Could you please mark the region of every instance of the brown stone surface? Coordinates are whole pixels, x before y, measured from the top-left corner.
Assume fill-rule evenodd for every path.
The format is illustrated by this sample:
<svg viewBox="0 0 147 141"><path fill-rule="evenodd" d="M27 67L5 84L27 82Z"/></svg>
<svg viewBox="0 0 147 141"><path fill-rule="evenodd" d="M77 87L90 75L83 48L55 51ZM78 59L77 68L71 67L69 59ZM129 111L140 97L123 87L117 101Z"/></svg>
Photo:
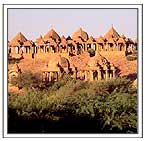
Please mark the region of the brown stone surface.
<svg viewBox="0 0 147 141"><path fill-rule="evenodd" d="M84 32L82 28L79 28L78 30L73 33L72 38L74 39L78 39L76 38L80 37L86 41L88 40L88 35L85 31Z"/></svg>
<svg viewBox="0 0 147 141"><path fill-rule="evenodd" d="M86 43L89 44L91 44L95 42L95 40L91 35L90 37L87 41Z"/></svg>
<svg viewBox="0 0 147 141"><path fill-rule="evenodd" d="M124 52L122 51L110 51L108 52L101 52L101 54L107 58L111 63L112 61L114 65L120 68L121 72L121 76L134 74L136 73L137 75L137 63L136 59L135 61L127 61L126 57L124 56Z"/></svg>
<svg viewBox="0 0 147 141"><path fill-rule="evenodd" d="M10 45L13 46L19 46L19 43L22 42L23 43L27 41L26 37L20 32L18 32L14 38L10 41Z"/></svg>
<svg viewBox="0 0 147 141"><path fill-rule="evenodd" d="M99 36L96 40L97 43L104 44L104 38L101 36Z"/></svg>
<svg viewBox="0 0 147 141"><path fill-rule="evenodd" d="M29 40L28 40L24 42L23 46L28 46L32 47L33 43Z"/></svg>
<svg viewBox="0 0 147 141"><path fill-rule="evenodd" d="M53 28L47 32L44 36L44 40L48 40L50 38L54 38L52 39L59 40L60 38L60 37Z"/></svg>

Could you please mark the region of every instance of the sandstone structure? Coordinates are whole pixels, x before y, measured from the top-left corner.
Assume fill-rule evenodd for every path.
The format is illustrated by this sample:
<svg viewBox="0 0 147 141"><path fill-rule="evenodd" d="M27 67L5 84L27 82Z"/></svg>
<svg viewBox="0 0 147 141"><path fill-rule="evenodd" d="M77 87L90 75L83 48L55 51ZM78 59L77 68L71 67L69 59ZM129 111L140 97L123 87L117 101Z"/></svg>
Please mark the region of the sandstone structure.
<svg viewBox="0 0 147 141"><path fill-rule="evenodd" d="M93 49L97 54L101 51L128 51L130 52L137 49L137 40L134 40L134 41L129 38L125 37L125 35L120 36L113 26L112 26L104 36L105 37L100 36L97 38L95 38L91 36L89 37L88 33L87 33L81 28L74 32L71 37L69 35L66 39L62 34L61 38L53 28L47 32L44 36L39 36L41 37L37 38L35 42L26 39L22 33L20 32L10 41L8 43L9 53L18 54L22 54L22 53L26 54L30 54L51 53L64 53L76 55L82 54L84 51L88 51L89 49Z"/></svg>
<svg viewBox="0 0 147 141"><path fill-rule="evenodd" d="M64 74L70 74L73 78L82 80L87 81L102 80L102 79L106 80L111 79L116 77L116 67L111 63L104 57L99 54L95 55L97 56L89 57L89 55L87 54L83 54L78 57L76 56L67 58L60 56L62 55L57 55L56 57L51 59L42 70L42 80L45 81L49 82L50 81L58 81L58 79L62 78ZM85 58L87 59L84 59Z"/></svg>
<svg viewBox="0 0 147 141"><path fill-rule="evenodd" d="M112 26L104 36L100 36L97 38L90 36L81 27L70 36L66 37L62 34L61 38L53 28L47 32L44 36L37 38L35 42L29 40L20 32L10 41L8 41L8 51L9 55L18 54L22 56L32 55L32 59L34 59L36 54L37 55L41 56L55 54L55 56L47 62L42 70L42 80L46 82L57 81L62 78L64 74L70 74L73 78L82 80L86 81L105 80L115 78L117 75L117 68L113 64L113 62L109 62L106 58L100 55L101 51L115 51L132 52L137 49L138 44L137 40L134 41L129 38L125 37L125 35L120 36L113 26ZM21 73L20 69L16 63L15 70L9 70L9 77L16 76ZM95 56L89 56L89 51L92 50L95 52Z"/></svg>

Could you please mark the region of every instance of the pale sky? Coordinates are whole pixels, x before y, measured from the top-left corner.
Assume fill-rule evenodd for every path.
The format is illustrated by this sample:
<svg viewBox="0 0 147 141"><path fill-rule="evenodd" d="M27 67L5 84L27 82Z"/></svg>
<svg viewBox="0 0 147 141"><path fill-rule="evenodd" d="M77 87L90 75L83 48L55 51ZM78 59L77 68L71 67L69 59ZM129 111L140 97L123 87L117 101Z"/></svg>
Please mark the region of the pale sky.
<svg viewBox="0 0 147 141"><path fill-rule="evenodd" d="M45 36L44 35L53 27L55 30L59 35L59 36L63 35L66 37L70 35L80 27L82 27L84 31L86 31L90 37L91 35L95 38L96 38L101 35L103 36L111 27L113 23L113 25L116 30L120 35L122 34L133 39L137 38L137 9L8 9L8 40L11 40L17 33L21 31L25 36L28 40L32 40L34 41L41 35Z"/></svg>

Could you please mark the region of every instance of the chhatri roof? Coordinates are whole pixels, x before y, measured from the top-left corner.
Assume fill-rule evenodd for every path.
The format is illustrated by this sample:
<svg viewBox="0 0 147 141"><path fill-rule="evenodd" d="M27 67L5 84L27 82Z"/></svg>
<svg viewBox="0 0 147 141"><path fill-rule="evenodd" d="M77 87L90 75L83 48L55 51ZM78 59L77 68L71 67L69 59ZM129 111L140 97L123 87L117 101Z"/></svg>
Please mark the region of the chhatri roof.
<svg viewBox="0 0 147 141"><path fill-rule="evenodd" d="M97 43L104 44L104 38L101 36L99 36L96 40Z"/></svg>
<svg viewBox="0 0 147 141"><path fill-rule="evenodd" d="M66 39L62 34L61 38L61 42L60 45L64 45L64 47L67 43Z"/></svg>
<svg viewBox="0 0 147 141"><path fill-rule="evenodd" d="M88 39L86 43L89 44L93 43L94 41L95 43L95 40L91 35L89 39Z"/></svg>
<svg viewBox="0 0 147 141"><path fill-rule="evenodd" d="M60 37L53 28L47 32L44 36L44 40L49 40L47 39L52 38L58 40L60 39Z"/></svg>
<svg viewBox="0 0 147 141"><path fill-rule="evenodd" d="M110 38L119 38L120 36L114 28L113 25L104 36L107 40Z"/></svg>
<svg viewBox="0 0 147 141"><path fill-rule="evenodd" d="M10 41L10 45L13 46L19 45L20 42L23 43L28 40L26 38L21 32L18 32L14 38Z"/></svg>
<svg viewBox="0 0 147 141"><path fill-rule="evenodd" d="M118 43L126 43L125 39L121 37L120 37L117 42Z"/></svg>
<svg viewBox="0 0 147 141"><path fill-rule="evenodd" d="M83 44L84 40L80 37L77 38L73 40L77 43Z"/></svg>
<svg viewBox="0 0 147 141"><path fill-rule="evenodd" d="M87 64L88 64L89 67L96 67L100 66L109 65L110 62L103 56L99 53L93 57L90 57L90 58Z"/></svg>
<svg viewBox="0 0 147 141"><path fill-rule="evenodd" d="M27 40L28 41L24 42L23 46L32 46L33 44L31 41Z"/></svg>
<svg viewBox="0 0 147 141"><path fill-rule="evenodd" d="M9 46L14 47L18 46L19 48L21 46L19 42L17 41L12 41L14 42L10 42Z"/></svg>
<svg viewBox="0 0 147 141"><path fill-rule="evenodd" d="M72 34L72 39L75 39L80 37L86 41L88 40L88 35L85 31L84 32L82 28L80 28Z"/></svg>
<svg viewBox="0 0 147 141"><path fill-rule="evenodd" d="M126 37L123 33L121 36L121 38L126 39Z"/></svg>
<svg viewBox="0 0 147 141"><path fill-rule="evenodd" d="M57 46L57 44L54 39L50 38L49 37L49 41L48 39L50 45L53 46Z"/></svg>
<svg viewBox="0 0 147 141"><path fill-rule="evenodd" d="M65 36L63 34L61 37L61 40L66 40Z"/></svg>
<svg viewBox="0 0 147 141"><path fill-rule="evenodd" d="M44 45L44 42L42 36L40 34L40 37L36 39L37 46L38 45Z"/></svg>
<svg viewBox="0 0 147 141"><path fill-rule="evenodd" d="M68 45L69 44L73 44L71 45L76 46L76 43L72 40L67 40Z"/></svg>
<svg viewBox="0 0 147 141"><path fill-rule="evenodd" d="M107 42L109 43L113 43L114 45L115 41L113 38L109 38Z"/></svg>
<svg viewBox="0 0 147 141"><path fill-rule="evenodd" d="M101 67L106 66L104 65L109 66L110 62L104 57L102 55L98 54L96 56L92 57L90 57L88 53L84 54L86 53L82 54L78 56L74 56L69 58L70 59L70 63L78 69L76 70L96 70L100 68Z"/></svg>

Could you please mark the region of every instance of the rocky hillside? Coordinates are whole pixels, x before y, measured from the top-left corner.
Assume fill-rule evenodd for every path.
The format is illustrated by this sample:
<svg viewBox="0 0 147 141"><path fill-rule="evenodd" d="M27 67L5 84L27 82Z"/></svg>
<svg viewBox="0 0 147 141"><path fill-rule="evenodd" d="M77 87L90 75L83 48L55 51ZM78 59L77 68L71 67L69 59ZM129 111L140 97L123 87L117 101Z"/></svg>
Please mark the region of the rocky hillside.
<svg viewBox="0 0 147 141"><path fill-rule="evenodd" d="M117 67L120 69L120 74L121 76L128 75L126 76L130 75L132 77L136 77L137 71L137 61L128 61L124 55L124 52L116 52L112 51L114 52L101 52L100 54L104 56L106 58ZM36 55L34 60L31 57L31 55L24 56L25 59L21 60L19 64L19 65L23 72L24 71L29 71L37 73L41 72L41 70L48 62L52 57L56 57L56 54L45 54L41 55ZM83 56L77 56L77 59L74 58L74 60L77 60L79 58L83 60L82 61L78 63L82 63L85 59L86 62L88 59L87 55L85 54L81 55ZM12 64L8 66L11 68L13 66ZM66 55L65 57L67 57Z"/></svg>

